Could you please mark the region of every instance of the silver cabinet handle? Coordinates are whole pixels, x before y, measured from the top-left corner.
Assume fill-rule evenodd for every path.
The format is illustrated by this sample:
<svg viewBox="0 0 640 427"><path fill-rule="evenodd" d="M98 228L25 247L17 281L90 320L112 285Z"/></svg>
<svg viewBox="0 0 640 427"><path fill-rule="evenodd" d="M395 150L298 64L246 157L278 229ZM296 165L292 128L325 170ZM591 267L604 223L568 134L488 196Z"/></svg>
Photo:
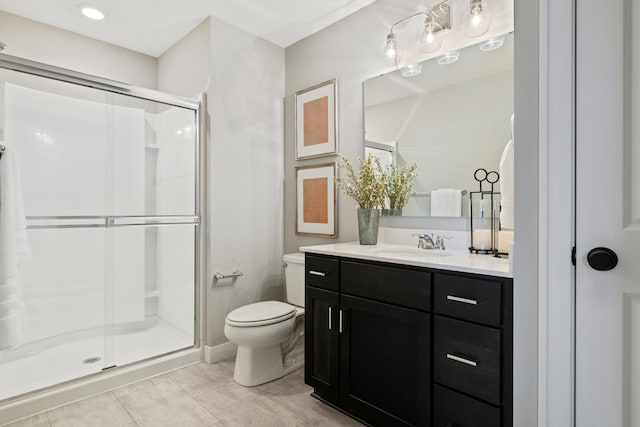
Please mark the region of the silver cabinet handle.
<svg viewBox="0 0 640 427"><path fill-rule="evenodd" d="M317 271L310 270L309 273L309 274L317 276L324 277L326 276L326 273Z"/></svg>
<svg viewBox="0 0 640 427"><path fill-rule="evenodd" d="M328 329L331 330L332 328L332 309L331 305L328 309Z"/></svg>
<svg viewBox="0 0 640 427"><path fill-rule="evenodd" d="M339 310L339 333L343 333L343 310Z"/></svg>
<svg viewBox="0 0 640 427"><path fill-rule="evenodd" d="M447 352L446 357L449 359L462 363L475 367L477 366L477 362L448 353Z"/></svg>
<svg viewBox="0 0 640 427"><path fill-rule="evenodd" d="M450 295L447 295L447 300L463 303L473 305L477 305L478 301L476 300L459 297Z"/></svg>

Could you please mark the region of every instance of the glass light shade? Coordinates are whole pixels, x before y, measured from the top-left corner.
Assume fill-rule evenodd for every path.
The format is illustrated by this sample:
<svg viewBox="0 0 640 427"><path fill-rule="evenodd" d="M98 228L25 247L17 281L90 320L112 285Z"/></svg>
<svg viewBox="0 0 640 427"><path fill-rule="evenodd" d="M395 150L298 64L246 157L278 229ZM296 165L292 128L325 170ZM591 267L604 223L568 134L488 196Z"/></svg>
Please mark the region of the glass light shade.
<svg viewBox="0 0 640 427"><path fill-rule="evenodd" d="M437 58L437 63L440 65L448 65L456 62L459 58L459 52L457 51L451 51L453 52L448 52L442 55Z"/></svg>
<svg viewBox="0 0 640 427"><path fill-rule="evenodd" d="M464 32L467 37L478 37L484 35L489 29L492 17L485 1L477 0L470 0L470 4L462 19L462 25Z"/></svg>
<svg viewBox="0 0 640 427"><path fill-rule="evenodd" d="M421 33L418 39L418 46L420 51L424 53L431 53L439 50L442 45L442 39L441 34L443 27L437 23L432 20L427 22L424 29Z"/></svg>
<svg viewBox="0 0 640 427"><path fill-rule="evenodd" d="M422 69L422 63L414 63L416 64L412 64L405 67L400 70L403 77L412 77L420 74Z"/></svg>
<svg viewBox="0 0 640 427"><path fill-rule="evenodd" d="M486 51L490 51L498 49L503 46L505 38L504 34L503 36L494 37L487 40L483 42L479 45L480 50L486 52Z"/></svg>
<svg viewBox="0 0 640 427"><path fill-rule="evenodd" d="M391 66L396 66L400 59L400 53L398 47L397 39L395 33L390 33L387 35L387 39L382 52L382 56L384 61L386 65Z"/></svg>

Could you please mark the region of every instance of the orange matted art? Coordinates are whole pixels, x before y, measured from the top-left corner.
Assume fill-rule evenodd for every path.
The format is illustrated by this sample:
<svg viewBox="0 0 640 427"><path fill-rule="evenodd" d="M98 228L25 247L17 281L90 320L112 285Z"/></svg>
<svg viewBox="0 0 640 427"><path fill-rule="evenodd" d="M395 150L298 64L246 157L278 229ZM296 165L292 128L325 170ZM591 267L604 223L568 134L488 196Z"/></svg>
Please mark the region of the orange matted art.
<svg viewBox="0 0 640 427"><path fill-rule="evenodd" d="M326 164L300 167L296 167L296 233L300 235L306 235L326 237L336 237L336 186L334 177L336 172L336 163Z"/></svg>
<svg viewBox="0 0 640 427"><path fill-rule="evenodd" d="M295 115L296 159L302 159L326 156L337 154L336 131L336 113L337 81L333 79L295 93Z"/></svg>

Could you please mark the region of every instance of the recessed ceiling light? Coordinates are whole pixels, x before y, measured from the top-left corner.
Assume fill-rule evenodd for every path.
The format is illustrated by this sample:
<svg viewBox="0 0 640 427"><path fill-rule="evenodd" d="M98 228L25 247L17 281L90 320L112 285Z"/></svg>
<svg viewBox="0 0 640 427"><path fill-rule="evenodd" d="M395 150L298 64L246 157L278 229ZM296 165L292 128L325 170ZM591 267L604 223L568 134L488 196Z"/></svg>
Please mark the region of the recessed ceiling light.
<svg viewBox="0 0 640 427"><path fill-rule="evenodd" d="M81 13L86 17L93 20L102 20L105 18L105 14L94 6L87 5L84 5L80 6Z"/></svg>

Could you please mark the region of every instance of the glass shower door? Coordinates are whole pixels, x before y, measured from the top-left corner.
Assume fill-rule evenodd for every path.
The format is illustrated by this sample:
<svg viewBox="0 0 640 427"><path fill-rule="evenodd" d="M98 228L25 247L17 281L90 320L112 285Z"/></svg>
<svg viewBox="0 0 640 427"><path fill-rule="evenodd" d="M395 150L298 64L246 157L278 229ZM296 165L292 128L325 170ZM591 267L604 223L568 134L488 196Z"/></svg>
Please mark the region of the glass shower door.
<svg viewBox="0 0 640 427"><path fill-rule="evenodd" d="M109 97L108 128L110 149L107 159L107 209L108 215L106 267L107 271L107 334L113 346L107 348L107 363L118 366L193 346L195 333L195 291L196 233L199 221L196 209L197 139L195 111L112 93Z"/></svg>
<svg viewBox="0 0 640 427"><path fill-rule="evenodd" d="M0 141L21 158L22 185L32 262L22 272L22 288L28 321L21 345L0 352L0 401L109 369L195 346L195 297L198 262L197 251L199 220L197 204L198 151L196 111L28 74L0 69Z"/></svg>

